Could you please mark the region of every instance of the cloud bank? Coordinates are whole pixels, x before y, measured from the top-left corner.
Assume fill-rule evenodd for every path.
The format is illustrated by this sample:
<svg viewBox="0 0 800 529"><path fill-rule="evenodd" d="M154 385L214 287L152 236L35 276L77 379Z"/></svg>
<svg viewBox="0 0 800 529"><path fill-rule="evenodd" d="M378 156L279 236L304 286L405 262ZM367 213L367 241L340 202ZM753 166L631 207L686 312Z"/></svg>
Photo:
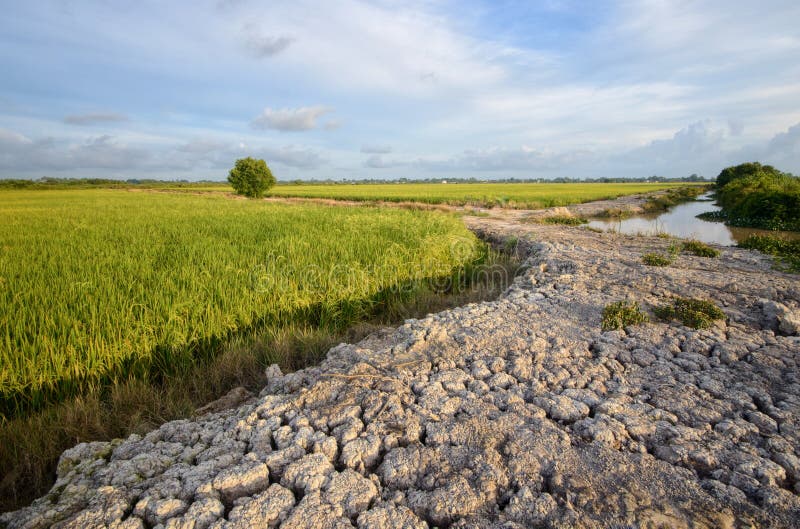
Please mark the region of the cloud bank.
<svg viewBox="0 0 800 529"><path fill-rule="evenodd" d="M329 178L434 177L443 172L463 177L578 177L716 174L723 166L756 159L799 174L800 74L800 3L793 0L679 2L611 0L602 3L387 0L260 2L237 0L118 5L99 0L65 4L59 0L10 3L0 22L0 68L5 73L0 99L0 177L40 176L44 171L79 176L93 170L99 175L223 178L234 156L259 155L276 164L278 178ZM129 27L146 28L146 40L130 33Z"/></svg>

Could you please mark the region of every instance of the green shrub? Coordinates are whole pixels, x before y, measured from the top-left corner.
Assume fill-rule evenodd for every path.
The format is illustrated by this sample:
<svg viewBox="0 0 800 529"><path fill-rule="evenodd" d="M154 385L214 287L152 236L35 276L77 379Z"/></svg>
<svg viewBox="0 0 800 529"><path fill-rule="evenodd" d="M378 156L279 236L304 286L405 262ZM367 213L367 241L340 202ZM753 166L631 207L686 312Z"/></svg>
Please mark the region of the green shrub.
<svg viewBox="0 0 800 529"><path fill-rule="evenodd" d="M667 266L671 264L675 259L670 255L665 255L653 252L650 252L642 255L642 262L649 266Z"/></svg>
<svg viewBox="0 0 800 529"><path fill-rule="evenodd" d="M762 165L757 162L751 162L729 167L722 170L716 179L716 186L722 187L735 180L752 176L759 174L774 175L780 174L780 171L769 165Z"/></svg>
<svg viewBox="0 0 800 529"><path fill-rule="evenodd" d="M680 321L685 325L697 329L709 328L714 320L721 320L725 318L724 312L712 302L708 300L689 298L675 297L670 304L659 306L653 309L654 314L659 318L667 321L676 319Z"/></svg>
<svg viewBox="0 0 800 529"><path fill-rule="evenodd" d="M788 173L783 173L770 166L765 166L755 163L726 168L718 177L717 202L722 209L718 216L724 219L728 224L740 226L749 226L773 230L800 230L800 179Z"/></svg>
<svg viewBox="0 0 800 529"><path fill-rule="evenodd" d="M683 243L682 250L694 255L702 257L716 258L720 255L719 251L700 241L694 240L690 240Z"/></svg>
<svg viewBox="0 0 800 529"><path fill-rule="evenodd" d="M639 324L649 321L647 315L642 312L637 301L619 301L605 306L602 313L602 331L622 329L627 326Z"/></svg>
<svg viewBox="0 0 800 529"><path fill-rule="evenodd" d="M547 224L557 224L575 226L585 224L589 222L586 219L567 215L555 215L542 218L540 222Z"/></svg>
<svg viewBox="0 0 800 529"><path fill-rule="evenodd" d="M237 193L252 198L261 198L269 188L275 185L276 181L269 168L264 160L249 157L236 160L234 168L230 170L228 180Z"/></svg>

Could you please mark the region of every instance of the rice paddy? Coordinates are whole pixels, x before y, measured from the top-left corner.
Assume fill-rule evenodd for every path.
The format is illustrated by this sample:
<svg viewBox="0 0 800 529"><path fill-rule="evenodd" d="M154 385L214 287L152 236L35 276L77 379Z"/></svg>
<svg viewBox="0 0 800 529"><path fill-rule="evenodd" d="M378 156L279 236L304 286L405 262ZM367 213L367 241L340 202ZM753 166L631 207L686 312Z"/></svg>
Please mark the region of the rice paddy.
<svg viewBox="0 0 800 529"><path fill-rule="evenodd" d="M279 185L268 191L271 196L318 198L359 201L416 202L440 204L486 206L496 206L537 209L614 198L625 195L643 193L684 186L686 183L447 183L405 183L401 184L321 184Z"/></svg>
<svg viewBox="0 0 800 529"><path fill-rule="evenodd" d="M313 205L293 205L234 199L216 194L137 193L121 189L3 191L0 205L0 392L3 415L8 416L129 378L153 378L185 368L214 349L214 345L237 333L260 327L306 323L338 329L354 322L394 297L407 295L408 285L425 279L446 276L479 258L483 246L456 217L436 212Z"/></svg>

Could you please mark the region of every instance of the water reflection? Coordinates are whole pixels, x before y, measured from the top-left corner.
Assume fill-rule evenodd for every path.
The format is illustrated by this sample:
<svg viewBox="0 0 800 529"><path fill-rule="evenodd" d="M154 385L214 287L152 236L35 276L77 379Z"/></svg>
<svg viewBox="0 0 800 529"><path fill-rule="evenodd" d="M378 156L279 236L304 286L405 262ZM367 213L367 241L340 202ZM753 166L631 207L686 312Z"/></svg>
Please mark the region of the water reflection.
<svg viewBox="0 0 800 529"><path fill-rule="evenodd" d="M709 195L702 195L699 200L681 204L662 214L639 215L621 220L617 219L597 219L589 221L589 226L607 231L615 231L628 234L649 234L666 233L683 238L692 238L708 243L731 246L750 235L757 234L777 235L790 239L800 238L800 233L766 231L754 229L729 227L720 222L711 222L695 218L698 214L711 211L716 211L721 209L709 200Z"/></svg>

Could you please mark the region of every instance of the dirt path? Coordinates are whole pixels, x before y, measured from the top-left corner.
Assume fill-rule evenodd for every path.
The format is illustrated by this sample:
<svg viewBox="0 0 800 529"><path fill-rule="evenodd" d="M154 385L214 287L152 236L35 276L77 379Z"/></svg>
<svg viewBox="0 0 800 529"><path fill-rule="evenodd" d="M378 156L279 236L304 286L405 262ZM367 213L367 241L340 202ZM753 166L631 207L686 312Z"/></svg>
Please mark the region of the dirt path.
<svg viewBox="0 0 800 529"><path fill-rule="evenodd" d="M677 527L799 527L800 518L800 279L771 269L769 258L744 250L724 247L716 260L681 254L670 267L648 267L641 263L642 252L666 251L672 240L596 233L580 228L520 223L522 212L491 212L492 217L464 217L469 227L485 239L503 246L513 242L528 268L497 301L471 305L429 316L359 342L334 347L320 366L283 376L274 366L261 396L235 409L167 424L143 437L134 435L121 442L81 444L63 454L54 490L28 508L0 517L1 522L12 528L65 527L163 528L306 527L374 528L475 527ZM713 299L727 317L706 330L695 330L674 322L655 321L617 331L601 331L602 307L622 299L636 300L647 310L676 296Z"/></svg>

